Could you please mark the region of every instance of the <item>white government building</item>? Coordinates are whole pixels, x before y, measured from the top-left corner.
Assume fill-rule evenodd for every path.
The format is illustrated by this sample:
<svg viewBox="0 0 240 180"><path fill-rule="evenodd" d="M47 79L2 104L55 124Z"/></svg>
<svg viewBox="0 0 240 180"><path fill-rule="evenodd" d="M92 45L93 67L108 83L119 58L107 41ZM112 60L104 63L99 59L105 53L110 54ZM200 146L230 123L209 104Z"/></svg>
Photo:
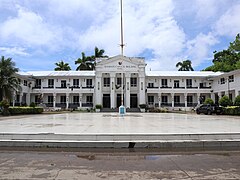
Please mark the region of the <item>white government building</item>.
<svg viewBox="0 0 240 180"><path fill-rule="evenodd" d="M228 95L233 101L236 96L240 94L240 70L233 71L228 73L200 71L145 71L146 66L144 58L127 57L119 55L114 57L97 59L95 71L44 71L22 72L17 75L21 80L22 90L13 94L13 105L28 104L32 102L45 104L47 107L69 109L92 108L97 104L101 104L103 108L115 109L121 105L121 95L123 89L124 99L124 106L131 109L138 108L140 104L147 104L151 107L159 108L164 107L171 109L177 109L190 110L203 102L206 98L210 97L216 102L224 95ZM121 77L123 72L123 81Z"/></svg>

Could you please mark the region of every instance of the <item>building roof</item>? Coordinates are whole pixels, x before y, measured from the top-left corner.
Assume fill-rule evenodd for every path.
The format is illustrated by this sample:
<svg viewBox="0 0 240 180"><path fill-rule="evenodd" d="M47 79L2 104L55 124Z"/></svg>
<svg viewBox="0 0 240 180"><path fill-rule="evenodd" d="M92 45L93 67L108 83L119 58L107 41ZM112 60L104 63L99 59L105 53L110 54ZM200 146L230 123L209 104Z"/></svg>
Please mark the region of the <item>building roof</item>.
<svg viewBox="0 0 240 180"><path fill-rule="evenodd" d="M159 76L166 77L177 77L175 76L180 77L213 77L218 76L224 73L220 72L216 72L206 71L146 71L146 76L150 76L155 77Z"/></svg>
<svg viewBox="0 0 240 180"><path fill-rule="evenodd" d="M27 72L19 72L18 74L25 76L43 77L46 76L95 76L95 71L31 71Z"/></svg>

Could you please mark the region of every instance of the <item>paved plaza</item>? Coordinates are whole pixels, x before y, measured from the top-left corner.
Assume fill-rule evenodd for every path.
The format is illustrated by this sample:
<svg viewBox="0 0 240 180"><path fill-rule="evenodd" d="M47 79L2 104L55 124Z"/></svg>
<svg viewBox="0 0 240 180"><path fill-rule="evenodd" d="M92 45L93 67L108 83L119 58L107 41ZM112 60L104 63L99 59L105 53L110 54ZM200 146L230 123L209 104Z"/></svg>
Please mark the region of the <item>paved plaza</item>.
<svg viewBox="0 0 240 180"><path fill-rule="evenodd" d="M225 133L240 133L240 117L234 116L226 116L204 115L188 114L166 113L128 113L126 116L122 117L115 113L67 113L63 114L51 114L19 116L4 117L0 117L0 133L23 133L27 134L42 133L67 134L119 134L155 134L192 134Z"/></svg>
<svg viewBox="0 0 240 180"><path fill-rule="evenodd" d="M71 112L73 113L53 114L49 114L22 116L0 117L0 147L49 147L98 148L126 148L128 147L145 148L193 148L191 147L205 149L209 147L217 149L240 149L240 117L234 116L199 115L193 114L161 113L129 113L123 117L120 116L116 113L83 113Z"/></svg>

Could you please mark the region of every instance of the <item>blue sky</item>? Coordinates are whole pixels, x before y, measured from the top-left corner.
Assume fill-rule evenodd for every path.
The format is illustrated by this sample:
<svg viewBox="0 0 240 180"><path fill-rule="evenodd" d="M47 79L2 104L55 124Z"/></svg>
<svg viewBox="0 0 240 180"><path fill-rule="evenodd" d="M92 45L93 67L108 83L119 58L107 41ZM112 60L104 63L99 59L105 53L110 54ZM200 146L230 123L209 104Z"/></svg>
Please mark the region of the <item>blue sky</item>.
<svg viewBox="0 0 240 180"><path fill-rule="evenodd" d="M92 55L95 46L105 50L107 55L112 56L120 54L120 38L119 23L120 19L119 10L119 0L21 0L0 0L0 54L8 57L12 57L21 71L40 70L53 70L55 66L54 63L63 60L71 65L72 70L76 69L74 62L84 52L88 55ZM212 64L213 51L225 49L240 31L240 0L163 0L159 1L153 0L140 0L136 1L128 0L123 0L124 10L124 41L126 45L124 53L127 56L144 56L146 60L148 70L177 70L175 66L176 63L185 59L190 59L195 70L201 70Z"/></svg>

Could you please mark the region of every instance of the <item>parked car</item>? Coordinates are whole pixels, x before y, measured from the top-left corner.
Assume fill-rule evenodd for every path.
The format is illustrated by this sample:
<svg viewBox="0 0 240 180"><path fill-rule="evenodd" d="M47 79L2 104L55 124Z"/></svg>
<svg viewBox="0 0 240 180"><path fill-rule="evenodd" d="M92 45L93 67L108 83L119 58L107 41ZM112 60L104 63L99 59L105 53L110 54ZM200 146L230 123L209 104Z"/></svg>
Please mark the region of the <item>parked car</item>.
<svg viewBox="0 0 240 180"><path fill-rule="evenodd" d="M200 106L196 109L196 113L198 114L203 113L207 115L210 115L214 113L217 114L221 114L223 113L223 109L222 107L217 105L204 104Z"/></svg>

